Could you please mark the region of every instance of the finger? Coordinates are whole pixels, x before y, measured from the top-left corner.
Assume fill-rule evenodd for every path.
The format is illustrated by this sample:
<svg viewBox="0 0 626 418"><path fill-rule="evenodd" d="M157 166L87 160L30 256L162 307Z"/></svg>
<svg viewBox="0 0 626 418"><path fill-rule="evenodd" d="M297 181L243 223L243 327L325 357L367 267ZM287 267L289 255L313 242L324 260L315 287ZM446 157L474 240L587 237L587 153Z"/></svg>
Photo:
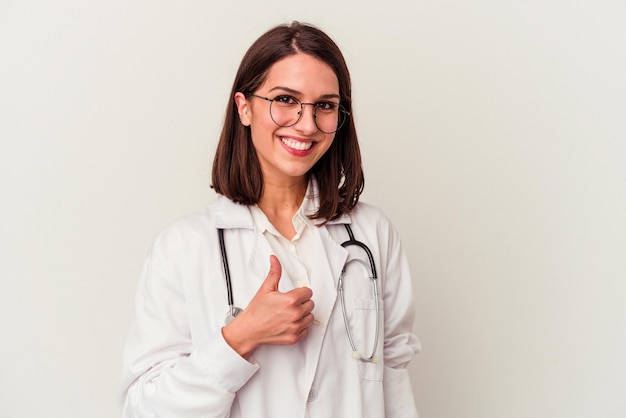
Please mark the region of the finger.
<svg viewBox="0 0 626 418"><path fill-rule="evenodd" d="M310 300L313 294L311 289L307 287L302 287L298 288L295 288L285 293L289 294L295 299L296 303L303 303L308 300Z"/></svg>
<svg viewBox="0 0 626 418"><path fill-rule="evenodd" d="M281 276L282 272L282 268L280 263L277 257L271 254L270 259L270 269L263 284L263 288L269 291L278 291L278 286Z"/></svg>
<svg viewBox="0 0 626 418"><path fill-rule="evenodd" d="M294 323L293 332L291 335L296 337L298 341L308 334L310 330L310 326L313 321L311 314L303 318L295 324Z"/></svg>
<svg viewBox="0 0 626 418"><path fill-rule="evenodd" d="M305 315L306 315L312 312L314 308L314 303L312 300L308 300L301 304L302 314Z"/></svg>
<svg viewBox="0 0 626 418"><path fill-rule="evenodd" d="M306 327L302 329L299 335L299 339L301 340L303 339L308 335L309 331L309 327Z"/></svg>
<svg viewBox="0 0 626 418"><path fill-rule="evenodd" d="M286 344L290 345L295 344L299 342L307 336L309 332L309 328L308 327L304 327L295 333L288 336L285 341L280 344Z"/></svg>
<svg viewBox="0 0 626 418"><path fill-rule="evenodd" d="M310 328L310 327L313 323L315 319L313 314L308 314L302 318L297 322L297 326L300 330L296 333L301 335L303 334L305 335L309 332Z"/></svg>
<svg viewBox="0 0 626 418"><path fill-rule="evenodd" d="M308 328L314 321L315 323L315 318L313 314L311 313L310 313L306 315L299 321L302 327Z"/></svg>

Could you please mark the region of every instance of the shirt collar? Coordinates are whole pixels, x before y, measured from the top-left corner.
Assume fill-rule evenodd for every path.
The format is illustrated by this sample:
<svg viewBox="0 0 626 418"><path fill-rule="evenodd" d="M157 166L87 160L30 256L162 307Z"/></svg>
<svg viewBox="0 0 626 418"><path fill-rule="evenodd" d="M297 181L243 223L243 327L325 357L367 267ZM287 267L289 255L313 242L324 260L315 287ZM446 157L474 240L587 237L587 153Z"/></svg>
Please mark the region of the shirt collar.
<svg viewBox="0 0 626 418"><path fill-rule="evenodd" d="M314 222L308 216L313 215L319 206L319 202L317 194L317 188L314 179L308 183L304 198L299 208L293 216L292 221L296 234L292 240L297 240L302 234L307 227L311 228L316 226ZM277 236L282 236L271 223L258 205L254 205L249 207L253 221L257 229L262 233L268 232Z"/></svg>

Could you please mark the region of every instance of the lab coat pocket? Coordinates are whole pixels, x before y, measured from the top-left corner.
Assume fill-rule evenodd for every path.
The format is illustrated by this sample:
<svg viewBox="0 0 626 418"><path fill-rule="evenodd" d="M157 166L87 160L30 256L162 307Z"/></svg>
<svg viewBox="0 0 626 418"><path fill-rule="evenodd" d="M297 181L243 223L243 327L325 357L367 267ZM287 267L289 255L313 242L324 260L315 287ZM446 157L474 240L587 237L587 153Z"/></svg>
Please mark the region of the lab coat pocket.
<svg viewBox="0 0 626 418"><path fill-rule="evenodd" d="M384 335L382 327L383 313L383 304L379 299L379 312L377 316L376 311L376 303L374 299L354 299L355 331L353 337L356 349L362 357L367 358L371 356L376 344L373 361L358 361L358 365L360 377L366 380L382 381L384 368L383 359L383 349ZM376 332L378 327L378 339Z"/></svg>

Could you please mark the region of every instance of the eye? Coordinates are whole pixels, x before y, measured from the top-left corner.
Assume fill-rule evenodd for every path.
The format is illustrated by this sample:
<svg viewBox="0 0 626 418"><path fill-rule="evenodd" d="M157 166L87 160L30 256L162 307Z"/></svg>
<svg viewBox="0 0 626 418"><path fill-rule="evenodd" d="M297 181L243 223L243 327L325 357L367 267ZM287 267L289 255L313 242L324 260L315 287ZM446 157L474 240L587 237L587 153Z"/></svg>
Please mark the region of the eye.
<svg viewBox="0 0 626 418"><path fill-rule="evenodd" d="M315 104L316 109L324 111L333 111L337 109L339 105L337 103L331 102L319 102Z"/></svg>
<svg viewBox="0 0 626 418"><path fill-rule="evenodd" d="M286 105L294 105L300 103L293 96L285 95L279 95L274 98L273 101L279 104Z"/></svg>

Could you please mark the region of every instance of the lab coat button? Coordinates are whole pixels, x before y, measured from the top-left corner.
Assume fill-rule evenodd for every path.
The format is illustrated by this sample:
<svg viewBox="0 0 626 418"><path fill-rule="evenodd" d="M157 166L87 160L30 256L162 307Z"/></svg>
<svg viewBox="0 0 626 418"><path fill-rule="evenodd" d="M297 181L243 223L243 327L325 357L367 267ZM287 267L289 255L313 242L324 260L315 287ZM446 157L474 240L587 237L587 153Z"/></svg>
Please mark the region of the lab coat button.
<svg viewBox="0 0 626 418"><path fill-rule="evenodd" d="M307 402L311 402L317 399L318 395L317 391L315 389L311 389L308 395L308 397Z"/></svg>

